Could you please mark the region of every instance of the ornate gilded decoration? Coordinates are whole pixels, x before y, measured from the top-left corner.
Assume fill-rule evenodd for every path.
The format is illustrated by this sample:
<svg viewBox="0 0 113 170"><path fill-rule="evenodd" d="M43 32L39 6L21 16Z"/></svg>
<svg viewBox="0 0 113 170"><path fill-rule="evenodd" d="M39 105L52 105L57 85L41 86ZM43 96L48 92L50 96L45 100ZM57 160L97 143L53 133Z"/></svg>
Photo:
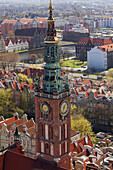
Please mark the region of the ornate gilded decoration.
<svg viewBox="0 0 113 170"><path fill-rule="evenodd" d="M63 100L60 104L60 112L61 116L66 116L68 114L70 107L69 101L67 100Z"/></svg>
<svg viewBox="0 0 113 170"><path fill-rule="evenodd" d="M43 114L49 114L50 110L50 106L47 102L43 102L40 106L40 108Z"/></svg>

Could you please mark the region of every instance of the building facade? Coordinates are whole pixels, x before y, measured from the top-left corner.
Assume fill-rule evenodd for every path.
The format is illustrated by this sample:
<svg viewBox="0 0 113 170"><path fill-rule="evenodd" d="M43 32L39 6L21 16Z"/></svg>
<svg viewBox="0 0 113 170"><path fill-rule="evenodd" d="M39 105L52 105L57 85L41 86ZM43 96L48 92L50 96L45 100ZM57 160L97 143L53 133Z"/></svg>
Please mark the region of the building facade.
<svg viewBox="0 0 113 170"><path fill-rule="evenodd" d="M52 7L51 1L50 0L49 13L48 24L47 35L45 41L46 49L46 53L44 59L46 63L44 69L43 85L42 89L38 80L35 89L35 102L36 134L37 141L36 143L36 147L37 157L39 157L45 159L49 161L55 162L58 166L69 170L70 168L70 96L68 80L66 80L65 87L64 89L63 86L63 80L61 74L61 70L58 63L59 63L60 59L58 52L58 43L59 41L56 36L56 31L54 25L55 20L53 19L52 12L53 8Z"/></svg>

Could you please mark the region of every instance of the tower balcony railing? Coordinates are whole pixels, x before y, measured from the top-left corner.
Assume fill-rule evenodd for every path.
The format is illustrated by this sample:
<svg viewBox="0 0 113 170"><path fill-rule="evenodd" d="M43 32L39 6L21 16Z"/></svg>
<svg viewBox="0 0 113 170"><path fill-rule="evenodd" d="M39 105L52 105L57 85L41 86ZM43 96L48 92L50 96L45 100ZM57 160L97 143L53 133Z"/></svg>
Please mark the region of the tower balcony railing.
<svg viewBox="0 0 113 170"><path fill-rule="evenodd" d="M39 91L35 92L35 96L48 98L51 99L57 99L55 100L67 97L71 95L70 91L68 90L63 91L65 92L60 93L48 94L41 91Z"/></svg>

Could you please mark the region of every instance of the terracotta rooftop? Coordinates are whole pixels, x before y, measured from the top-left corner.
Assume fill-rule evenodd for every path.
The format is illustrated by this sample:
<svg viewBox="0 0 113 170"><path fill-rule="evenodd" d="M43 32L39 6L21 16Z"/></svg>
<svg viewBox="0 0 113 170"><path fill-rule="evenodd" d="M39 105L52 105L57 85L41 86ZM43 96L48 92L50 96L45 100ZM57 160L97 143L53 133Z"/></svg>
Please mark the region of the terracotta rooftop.
<svg viewBox="0 0 113 170"><path fill-rule="evenodd" d="M78 134L80 133L71 129L71 133L70 136L72 137L77 135Z"/></svg>
<svg viewBox="0 0 113 170"><path fill-rule="evenodd" d="M15 116L11 118L9 118L1 122L0 123L0 130L2 126L1 126L4 122L6 125L11 124L16 120Z"/></svg>
<svg viewBox="0 0 113 170"><path fill-rule="evenodd" d="M26 126L27 129L26 130L30 128L33 127L34 127L35 123L34 123L33 119L29 119L31 120L24 122L18 126L17 125L19 132L23 132L24 128L23 129L23 125L27 125Z"/></svg>
<svg viewBox="0 0 113 170"><path fill-rule="evenodd" d="M6 24L7 23L15 25L17 21L18 20L9 20L5 19L1 24Z"/></svg>
<svg viewBox="0 0 113 170"><path fill-rule="evenodd" d="M108 52L106 51L110 52L108 51L113 51L113 44L107 44L109 45L104 45L99 47L102 52Z"/></svg>
<svg viewBox="0 0 113 170"><path fill-rule="evenodd" d="M72 153L75 152L78 154L83 151L83 149L84 145L88 145L92 147L93 147L93 144L90 138L89 139L89 135L86 135L86 136L80 139L75 141L76 142L71 143L71 151ZM87 143L86 141L87 139Z"/></svg>
<svg viewBox="0 0 113 170"><path fill-rule="evenodd" d="M83 44L87 44L90 39L91 38L85 37L83 38L79 41L78 40L77 45L83 43Z"/></svg>

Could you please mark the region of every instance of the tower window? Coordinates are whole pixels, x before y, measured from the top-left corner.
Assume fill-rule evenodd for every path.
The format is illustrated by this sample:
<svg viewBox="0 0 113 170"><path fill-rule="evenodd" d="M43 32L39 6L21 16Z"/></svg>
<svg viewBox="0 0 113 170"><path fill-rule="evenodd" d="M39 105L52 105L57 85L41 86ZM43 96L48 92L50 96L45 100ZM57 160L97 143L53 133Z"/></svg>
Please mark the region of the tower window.
<svg viewBox="0 0 113 170"><path fill-rule="evenodd" d="M41 111L41 118L43 118L43 113Z"/></svg>
<svg viewBox="0 0 113 170"><path fill-rule="evenodd" d="M44 152L44 142L42 140L41 145L41 152L45 153Z"/></svg>
<svg viewBox="0 0 113 170"><path fill-rule="evenodd" d="M57 53L57 49L58 49L56 45L56 55Z"/></svg>
<svg viewBox="0 0 113 170"><path fill-rule="evenodd" d="M51 144L50 147L50 154L53 156L54 155L53 144Z"/></svg>
<svg viewBox="0 0 113 170"><path fill-rule="evenodd" d="M51 50L51 56L54 57L54 47L52 47Z"/></svg>
<svg viewBox="0 0 113 170"><path fill-rule="evenodd" d="M43 125L41 125L41 136L43 136Z"/></svg>
<svg viewBox="0 0 113 170"><path fill-rule="evenodd" d="M48 139L48 125L46 123L45 128L45 139Z"/></svg>
<svg viewBox="0 0 113 170"><path fill-rule="evenodd" d="M53 128L51 126L51 139L53 139Z"/></svg>
<svg viewBox="0 0 113 170"><path fill-rule="evenodd" d="M49 147L47 143L46 144L46 149L50 148Z"/></svg>
<svg viewBox="0 0 113 170"><path fill-rule="evenodd" d="M51 120L53 120L53 112L51 110Z"/></svg>
<svg viewBox="0 0 113 170"><path fill-rule="evenodd" d="M46 114L46 119L48 119L48 114Z"/></svg>
<svg viewBox="0 0 113 170"><path fill-rule="evenodd" d="M47 55L49 55L49 46L47 49Z"/></svg>

